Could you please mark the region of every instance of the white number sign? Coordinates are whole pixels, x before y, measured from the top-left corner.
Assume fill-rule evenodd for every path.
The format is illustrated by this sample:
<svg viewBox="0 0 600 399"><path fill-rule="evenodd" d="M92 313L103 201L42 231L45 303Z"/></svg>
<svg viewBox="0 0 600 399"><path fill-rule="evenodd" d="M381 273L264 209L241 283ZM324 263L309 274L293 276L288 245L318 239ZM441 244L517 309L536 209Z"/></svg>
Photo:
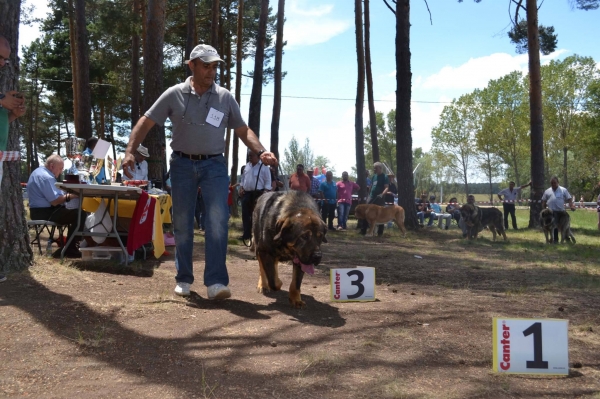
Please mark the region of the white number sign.
<svg viewBox="0 0 600 399"><path fill-rule="evenodd" d="M568 363L568 320L550 319L519 319L493 318L493 368L496 372L505 373L560 375L567 375L569 370Z"/></svg>
<svg viewBox="0 0 600 399"><path fill-rule="evenodd" d="M331 300L336 302L359 301L375 301L375 269L370 267L359 267L361 268L337 269L331 269Z"/></svg>

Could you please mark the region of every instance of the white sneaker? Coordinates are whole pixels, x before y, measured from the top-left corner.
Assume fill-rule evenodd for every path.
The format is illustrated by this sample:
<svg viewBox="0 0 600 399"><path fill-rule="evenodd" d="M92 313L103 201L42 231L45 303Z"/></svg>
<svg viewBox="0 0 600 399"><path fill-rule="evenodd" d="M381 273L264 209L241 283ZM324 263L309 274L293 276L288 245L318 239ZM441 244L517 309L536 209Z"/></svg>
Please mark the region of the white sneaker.
<svg viewBox="0 0 600 399"><path fill-rule="evenodd" d="M180 296L189 296L190 294L190 288L191 284L189 283L182 282L178 282L174 290L175 294L176 294Z"/></svg>
<svg viewBox="0 0 600 399"><path fill-rule="evenodd" d="M207 288L207 293L208 299L213 300L222 300L231 297L231 292L229 288L228 287L221 284L214 284L208 287Z"/></svg>

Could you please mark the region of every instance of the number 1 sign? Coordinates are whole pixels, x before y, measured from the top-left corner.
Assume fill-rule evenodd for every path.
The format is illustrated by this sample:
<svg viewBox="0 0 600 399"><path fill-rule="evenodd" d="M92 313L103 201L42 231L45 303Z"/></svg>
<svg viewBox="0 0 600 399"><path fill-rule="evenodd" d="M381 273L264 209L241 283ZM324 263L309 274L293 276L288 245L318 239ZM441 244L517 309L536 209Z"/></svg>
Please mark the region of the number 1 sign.
<svg viewBox="0 0 600 399"><path fill-rule="evenodd" d="M568 320L550 319L513 319L493 318L493 371L503 373L538 374L555 375L567 375L569 370L568 363Z"/></svg>
<svg viewBox="0 0 600 399"><path fill-rule="evenodd" d="M371 267L360 267L351 269L331 269L331 300L336 302L357 301L375 301L375 269Z"/></svg>

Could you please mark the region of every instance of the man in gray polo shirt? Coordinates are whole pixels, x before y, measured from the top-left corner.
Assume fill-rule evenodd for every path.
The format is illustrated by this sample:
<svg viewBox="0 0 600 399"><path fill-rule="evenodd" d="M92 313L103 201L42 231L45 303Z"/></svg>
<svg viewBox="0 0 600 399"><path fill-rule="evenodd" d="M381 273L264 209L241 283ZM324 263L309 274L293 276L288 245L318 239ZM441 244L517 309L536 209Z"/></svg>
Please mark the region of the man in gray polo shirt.
<svg viewBox="0 0 600 399"><path fill-rule="evenodd" d="M214 47L201 44L194 48L187 63L193 75L184 82L167 89L132 129L123 164L131 167L135 164L134 153L149 131L156 124L163 125L168 117L173 125L170 168L173 208L173 222L176 247L176 267L177 271L175 293L184 296L190 294L190 286L194 281L192 256L194 231L193 227L197 188L201 187L206 208L205 262L204 281L209 299L225 299L231 297L226 262L229 211L227 206L228 188L228 173L224 156L226 128L231 128L247 147L258 155L264 165L277 165L277 160L273 153L266 151L252 130L250 130L241 116L239 106L230 92L214 83L219 61L223 63Z"/></svg>

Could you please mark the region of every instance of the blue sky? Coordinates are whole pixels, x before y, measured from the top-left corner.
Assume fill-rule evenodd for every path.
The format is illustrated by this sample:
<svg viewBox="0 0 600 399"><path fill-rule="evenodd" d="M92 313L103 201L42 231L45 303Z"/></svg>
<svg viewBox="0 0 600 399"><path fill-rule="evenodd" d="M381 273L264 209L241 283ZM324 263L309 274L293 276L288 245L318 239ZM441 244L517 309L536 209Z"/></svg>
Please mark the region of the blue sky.
<svg viewBox="0 0 600 399"><path fill-rule="evenodd" d="M288 72L282 86L283 97L280 130L280 151L281 155L293 136L302 144L308 138L315 155L327 156L338 175L355 165L354 126L354 108L357 78L354 19L354 2L350 0L287 0L284 36L288 43L283 60L283 69ZM455 0L428 0L433 22L431 26L424 0L411 1L412 105L413 146L429 150L431 129L437 124L443 105L460 95L485 86L489 80L498 78L514 70L527 71L527 55L517 55L506 34L510 27L509 0L483 0L479 5L470 0L459 3ZM576 54L593 57L600 64L600 47L596 39L600 36L600 10L586 12L571 9L568 0L544 1L539 14L540 24L554 26L558 35L558 51L542 58L542 63ZM381 0L371 0L371 44L374 91L376 110L386 113L395 107L395 17ZM273 86L263 87L260 141L269 148ZM242 86L242 115L247 116L252 82L245 77ZM35 29L21 28L20 45L27 44L37 36ZM253 62L247 61L242 68L246 71L253 69ZM368 113L365 101L364 124L368 123ZM271 6L276 10L277 0L270 0ZM239 153L242 160L244 155L244 147ZM316 98L335 98L339 100Z"/></svg>

